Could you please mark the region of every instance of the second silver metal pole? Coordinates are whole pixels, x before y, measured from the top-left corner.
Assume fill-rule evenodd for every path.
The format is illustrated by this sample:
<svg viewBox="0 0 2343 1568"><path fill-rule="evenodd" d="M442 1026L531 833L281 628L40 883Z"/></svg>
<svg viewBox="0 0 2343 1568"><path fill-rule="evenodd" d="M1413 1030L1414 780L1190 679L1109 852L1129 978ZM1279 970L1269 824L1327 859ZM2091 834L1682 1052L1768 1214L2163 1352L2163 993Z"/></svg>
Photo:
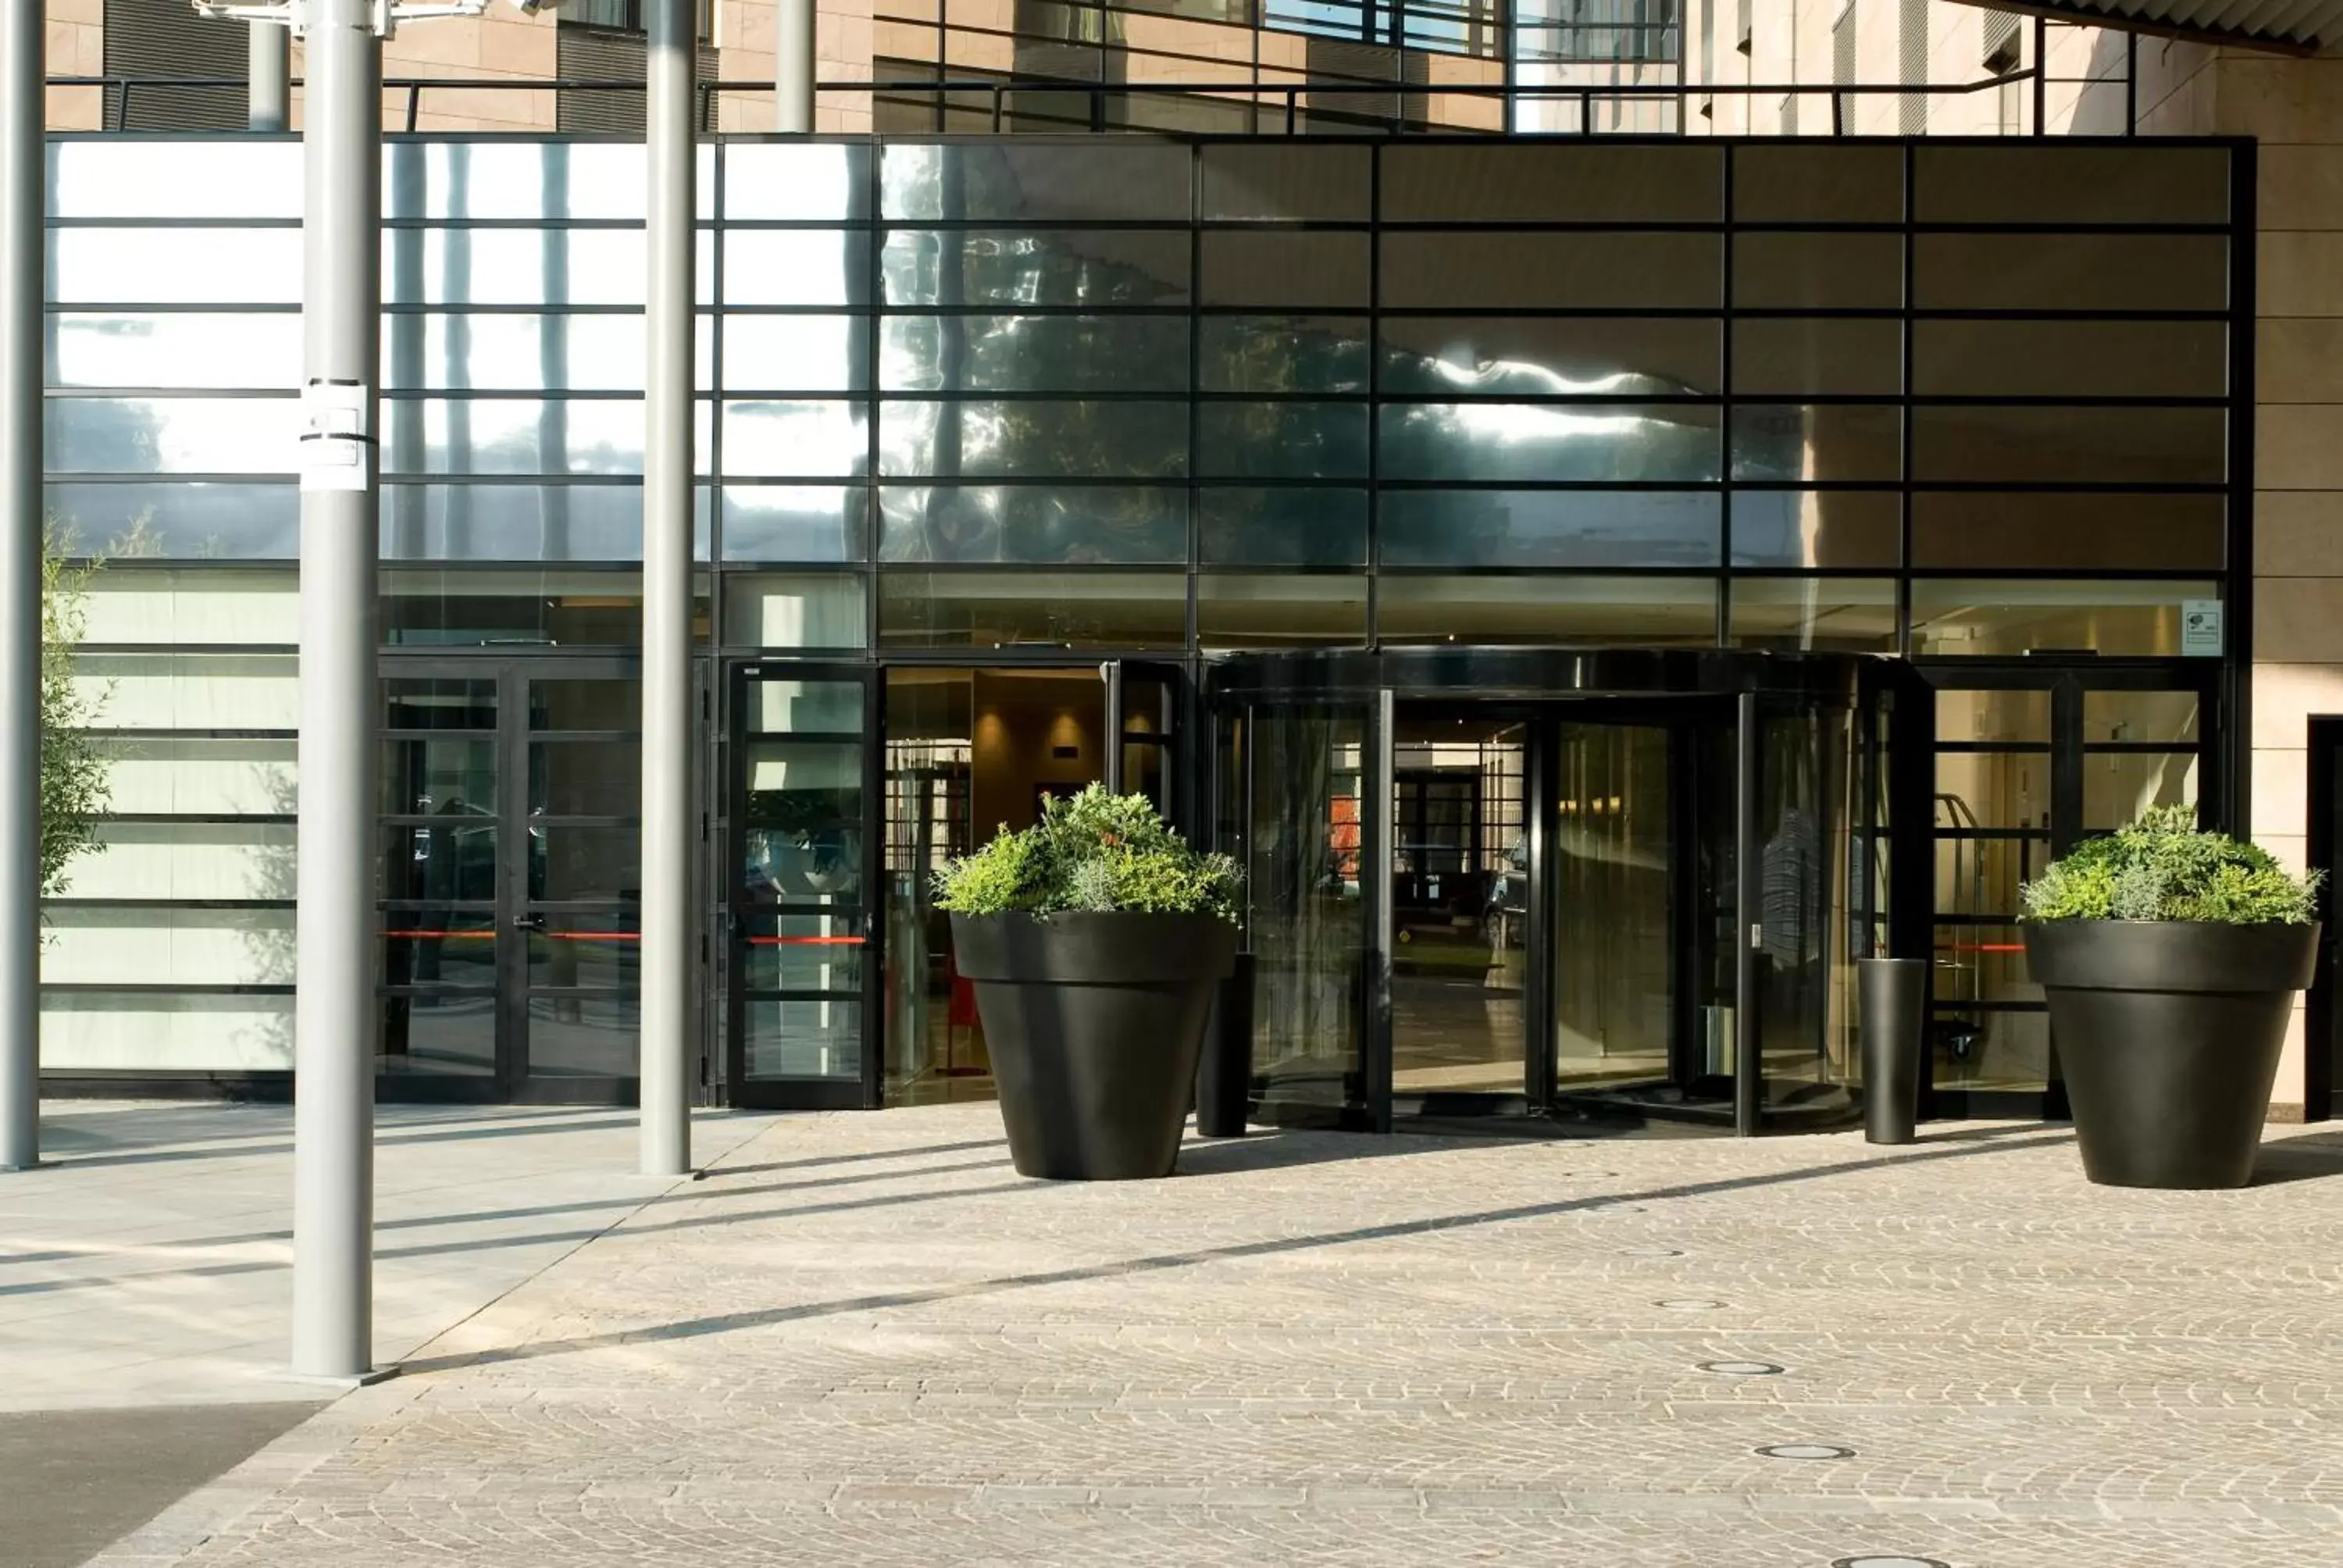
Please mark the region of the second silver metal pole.
<svg viewBox="0 0 2343 1568"><path fill-rule="evenodd" d="M810 133L814 128L816 60L816 0L779 0L776 17L776 131L782 133Z"/></svg>
<svg viewBox="0 0 2343 1568"><path fill-rule="evenodd" d="M313 0L307 35L305 150L304 393L299 599L293 1367L300 1374L340 1380L363 1376L372 1366L371 1324L377 844L376 799L377 466L374 438L380 322L380 56L367 0Z"/></svg>
<svg viewBox="0 0 2343 1568"><path fill-rule="evenodd" d="M648 1176L680 1176L690 1170L693 940L689 888L695 819L690 789L695 711L692 685L694 415L695 7L689 0L650 0L647 7L647 361L643 528L642 757L639 932L641 1170Z"/></svg>

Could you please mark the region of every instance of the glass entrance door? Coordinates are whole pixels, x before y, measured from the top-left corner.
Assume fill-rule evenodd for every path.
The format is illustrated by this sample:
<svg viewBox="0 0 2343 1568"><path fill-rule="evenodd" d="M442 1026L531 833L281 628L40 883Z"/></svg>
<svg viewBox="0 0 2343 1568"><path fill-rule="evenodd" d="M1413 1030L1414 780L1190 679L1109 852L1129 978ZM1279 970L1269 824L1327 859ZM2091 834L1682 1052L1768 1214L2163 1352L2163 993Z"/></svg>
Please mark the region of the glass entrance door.
<svg viewBox="0 0 2343 1568"><path fill-rule="evenodd" d="M731 1104L757 1108L865 1108L880 1104L881 1064L869 1029L879 1010L879 880L869 848L880 841L879 799L870 782L880 727L874 673L855 668L794 665L739 668L733 672L726 869L729 940L727 1077Z"/></svg>
<svg viewBox="0 0 2343 1568"><path fill-rule="evenodd" d="M537 659L387 662L384 682L382 1008L377 1060L387 1097L617 1103L635 1096L639 1007L639 683L622 662Z"/></svg>

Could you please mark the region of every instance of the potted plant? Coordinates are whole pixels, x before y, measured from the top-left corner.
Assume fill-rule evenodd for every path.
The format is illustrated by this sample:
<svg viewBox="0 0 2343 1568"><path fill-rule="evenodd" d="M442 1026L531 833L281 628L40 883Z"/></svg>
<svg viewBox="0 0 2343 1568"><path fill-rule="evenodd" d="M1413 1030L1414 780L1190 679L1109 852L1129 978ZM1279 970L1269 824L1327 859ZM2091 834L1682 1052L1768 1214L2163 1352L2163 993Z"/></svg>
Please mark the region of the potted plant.
<svg viewBox="0 0 2343 1568"><path fill-rule="evenodd" d="M958 970L973 983L1015 1169L1031 1177L1106 1180L1168 1176L1176 1158L1214 987L1233 969L1238 873L1228 856L1197 853L1164 824L1144 795L1119 797L1094 784L1071 799L1049 799L1035 827L1000 833L977 853L948 862L937 875L937 906L950 911Z"/></svg>
<svg viewBox="0 0 2343 1568"><path fill-rule="evenodd" d="M2290 1011L2312 975L2318 930L2313 912L2318 877L2291 875L2261 848L2197 829L2190 806L2157 807L2116 834L2085 842L2022 890L2025 942L2031 975L2045 989L2086 1172L2095 1183L2157 1188L2227 1188L2248 1182Z"/></svg>

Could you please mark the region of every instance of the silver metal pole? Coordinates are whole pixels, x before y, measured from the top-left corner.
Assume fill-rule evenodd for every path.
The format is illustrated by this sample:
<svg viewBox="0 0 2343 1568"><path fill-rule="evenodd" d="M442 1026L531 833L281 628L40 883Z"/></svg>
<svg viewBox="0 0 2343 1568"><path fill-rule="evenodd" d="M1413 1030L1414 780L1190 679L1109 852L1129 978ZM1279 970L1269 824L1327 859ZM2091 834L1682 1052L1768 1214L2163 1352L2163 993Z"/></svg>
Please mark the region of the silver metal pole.
<svg viewBox="0 0 2343 1568"><path fill-rule="evenodd" d="M247 23L248 40L247 129L254 132L283 132L290 129L289 28L268 23Z"/></svg>
<svg viewBox="0 0 2343 1568"><path fill-rule="evenodd" d="M304 239L305 427L301 446L301 502L297 916L294 1371L338 1380L366 1376L372 1364L371 1299L376 933L377 565L378 515L376 399L380 319L380 51L367 0L313 0L307 38Z"/></svg>
<svg viewBox="0 0 2343 1568"><path fill-rule="evenodd" d="M776 69L776 131L783 133L809 133L814 129L815 36L816 15L814 0L779 0L777 10Z"/></svg>
<svg viewBox="0 0 2343 1568"><path fill-rule="evenodd" d="M695 706L692 685L694 418L695 7L689 0L650 0L647 10L647 420L643 501L643 621L640 950L640 1159L645 1175L679 1177L690 1170L693 940L689 894L695 816L690 789Z"/></svg>
<svg viewBox="0 0 2343 1568"><path fill-rule="evenodd" d="M42 631L45 132L45 23L42 5L20 3L0 12L0 1170L28 1169L38 1162L40 871L40 692Z"/></svg>

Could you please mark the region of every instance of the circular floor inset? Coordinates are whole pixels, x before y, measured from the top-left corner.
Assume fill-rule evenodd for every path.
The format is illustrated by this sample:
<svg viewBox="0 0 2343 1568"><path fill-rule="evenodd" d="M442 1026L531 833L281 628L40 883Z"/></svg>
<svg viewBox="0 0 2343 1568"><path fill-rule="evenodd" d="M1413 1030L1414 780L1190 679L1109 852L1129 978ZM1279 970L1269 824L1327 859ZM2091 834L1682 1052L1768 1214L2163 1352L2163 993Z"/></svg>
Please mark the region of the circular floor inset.
<svg viewBox="0 0 2343 1568"><path fill-rule="evenodd" d="M1854 1456L1854 1451L1837 1446L1809 1443L1788 1443L1761 1447L1755 1451L1760 1456L1784 1459L1814 1461L1844 1459Z"/></svg>
<svg viewBox="0 0 2343 1568"><path fill-rule="evenodd" d="M1716 1374L1743 1377L1781 1375L1786 1369L1777 1364L1751 1361L1718 1361L1697 1363L1697 1370Z"/></svg>
<svg viewBox="0 0 2343 1568"><path fill-rule="evenodd" d="M1835 1559L1829 1568L1949 1568L1948 1564L1939 1560L1906 1555L1862 1555Z"/></svg>
<svg viewBox="0 0 2343 1568"><path fill-rule="evenodd" d="M1718 1300L1688 1298L1672 1298L1656 1301L1654 1304L1664 1310L1678 1311L1692 1311L1713 1310L1724 1307L1725 1303Z"/></svg>

